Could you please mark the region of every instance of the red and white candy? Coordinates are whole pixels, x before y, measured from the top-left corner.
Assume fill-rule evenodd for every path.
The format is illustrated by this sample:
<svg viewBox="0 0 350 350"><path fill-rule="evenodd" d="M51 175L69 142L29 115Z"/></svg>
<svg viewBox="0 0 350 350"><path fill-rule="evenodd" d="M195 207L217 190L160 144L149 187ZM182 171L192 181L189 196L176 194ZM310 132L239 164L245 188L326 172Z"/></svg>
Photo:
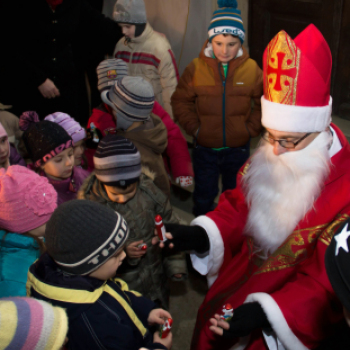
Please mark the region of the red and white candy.
<svg viewBox="0 0 350 350"><path fill-rule="evenodd" d="M161 327L159 333L159 337L162 339L166 338L171 330L173 321L171 318L168 318L165 322Z"/></svg>
<svg viewBox="0 0 350 350"><path fill-rule="evenodd" d="M167 240L166 236L165 235L166 231L162 221L162 217L159 215L158 214L155 218L155 225L157 232L159 238L161 242L163 242Z"/></svg>

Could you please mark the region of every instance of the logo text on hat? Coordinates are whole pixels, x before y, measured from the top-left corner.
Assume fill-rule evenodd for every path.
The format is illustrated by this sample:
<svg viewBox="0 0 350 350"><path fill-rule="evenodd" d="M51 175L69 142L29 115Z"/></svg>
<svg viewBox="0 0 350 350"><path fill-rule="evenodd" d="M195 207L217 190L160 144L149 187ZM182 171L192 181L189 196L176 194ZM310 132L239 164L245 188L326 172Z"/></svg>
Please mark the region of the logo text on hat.
<svg viewBox="0 0 350 350"><path fill-rule="evenodd" d="M121 226L117 231L117 233L108 246L106 246L96 254L89 262L88 260L88 264L99 265L101 256L105 258L109 256L114 254L117 249L119 248L120 244L124 239L126 236L128 231L125 220L123 218L121 225Z"/></svg>

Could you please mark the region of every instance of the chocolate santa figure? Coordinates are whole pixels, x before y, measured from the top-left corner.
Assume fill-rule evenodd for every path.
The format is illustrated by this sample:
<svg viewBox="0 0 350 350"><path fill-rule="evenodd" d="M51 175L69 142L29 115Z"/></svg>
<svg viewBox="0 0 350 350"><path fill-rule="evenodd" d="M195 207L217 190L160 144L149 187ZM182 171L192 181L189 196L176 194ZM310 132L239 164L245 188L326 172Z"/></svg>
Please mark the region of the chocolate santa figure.
<svg viewBox="0 0 350 350"><path fill-rule="evenodd" d="M166 338L171 330L173 321L171 318L168 318L165 322L161 327L159 333L159 337L162 339Z"/></svg>
<svg viewBox="0 0 350 350"><path fill-rule="evenodd" d="M232 318L234 313L233 308L231 305L232 304L227 304L223 306L222 313L220 317L227 322L229 322Z"/></svg>

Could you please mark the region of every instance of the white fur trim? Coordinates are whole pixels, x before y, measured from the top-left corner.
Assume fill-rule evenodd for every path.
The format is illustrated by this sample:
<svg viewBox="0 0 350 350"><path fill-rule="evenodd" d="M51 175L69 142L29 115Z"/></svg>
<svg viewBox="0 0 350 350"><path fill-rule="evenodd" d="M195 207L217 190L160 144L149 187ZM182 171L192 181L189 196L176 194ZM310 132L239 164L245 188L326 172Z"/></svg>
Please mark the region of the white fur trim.
<svg viewBox="0 0 350 350"><path fill-rule="evenodd" d="M282 104L269 101L263 96L261 97L262 119L262 125L266 128L279 131L292 132L322 132L331 124L332 102L332 97L330 97L329 103L327 106L319 107L308 107Z"/></svg>
<svg viewBox="0 0 350 350"><path fill-rule="evenodd" d="M263 330L263 335L267 346L269 350L289 350L287 349L286 349L277 337L276 333L272 331L267 331Z"/></svg>
<svg viewBox="0 0 350 350"><path fill-rule="evenodd" d="M250 302L258 302L262 307L273 329L281 343L288 349L299 350L309 350L303 344L295 335L289 327L287 323L281 310L276 302L269 294L265 293L252 293L246 298L245 303Z"/></svg>
<svg viewBox="0 0 350 350"><path fill-rule="evenodd" d="M239 341L233 346L228 350L244 350L247 346L250 340L250 335L245 337L239 338Z"/></svg>
<svg viewBox="0 0 350 350"><path fill-rule="evenodd" d="M329 151L330 157L331 158L336 154L342 149L342 145L341 144L338 136L335 130L331 127L330 128L333 134L333 141L331 147Z"/></svg>
<svg viewBox="0 0 350 350"><path fill-rule="evenodd" d="M191 258L193 267L202 275L207 275L207 279L209 287L213 284L217 277L218 272L223 262L224 252L224 246L222 238L220 232L218 228L213 220L206 216L200 216L191 221L191 226L198 226L202 227L206 231L209 238L210 246L210 250L203 254L191 253Z"/></svg>

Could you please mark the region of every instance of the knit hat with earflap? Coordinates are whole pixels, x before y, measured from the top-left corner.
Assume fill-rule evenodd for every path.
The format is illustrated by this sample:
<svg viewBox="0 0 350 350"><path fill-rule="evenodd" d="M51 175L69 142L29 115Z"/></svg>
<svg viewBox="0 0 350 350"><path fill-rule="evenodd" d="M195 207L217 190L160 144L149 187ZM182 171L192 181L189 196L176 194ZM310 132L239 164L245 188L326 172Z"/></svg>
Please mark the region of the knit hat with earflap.
<svg viewBox="0 0 350 350"><path fill-rule="evenodd" d="M84 128L82 128L80 124L67 114L65 113L60 112L56 112L47 116L46 116L44 120L50 121L55 123L63 127L66 131L72 138L74 143L76 143L86 138L86 133Z"/></svg>
<svg viewBox="0 0 350 350"><path fill-rule="evenodd" d="M103 138L99 144L94 157L95 174L97 179L103 183L110 186L126 186L136 182L139 178L141 174L141 157L139 152L132 142L118 135L108 135Z"/></svg>
<svg viewBox="0 0 350 350"><path fill-rule="evenodd" d="M22 131L24 131L23 136L23 140L29 154L36 168L39 167L66 149L73 147L73 141L71 137L63 127L53 122L45 120L40 121L36 112L25 112L20 116L19 126Z"/></svg>
<svg viewBox="0 0 350 350"><path fill-rule="evenodd" d="M45 242L48 254L52 257L62 270L68 273L78 275L86 275L96 270L108 260L116 253L122 249L129 235L129 230L125 220L121 215L110 208L96 202L85 200L73 200L62 204L56 209L46 226Z"/></svg>
<svg viewBox="0 0 350 350"><path fill-rule="evenodd" d="M107 59L101 62L98 66L96 70L98 78L98 90L101 92L110 89L111 86L114 85L115 80L122 78L128 75L128 68L126 62L120 59Z"/></svg>
<svg viewBox="0 0 350 350"><path fill-rule="evenodd" d="M14 165L4 169L0 169L0 228L10 232L21 233L25 233L33 229L40 227L48 221L57 206L57 193L46 177L38 175L33 171L23 166Z"/></svg>
<svg viewBox="0 0 350 350"><path fill-rule="evenodd" d="M111 107L117 113L117 129L126 130L135 122L148 120L153 109L155 97L152 85L147 81L141 77L135 77L127 76L116 81L114 85L109 91L104 91L101 95L102 101Z"/></svg>
<svg viewBox="0 0 350 350"><path fill-rule="evenodd" d="M232 35L238 37L243 45L245 37L245 30L243 25L243 21L241 15L241 11L237 9L237 0L218 0L218 5L219 9L213 13L213 16L208 29L209 42L211 42L214 36L222 34Z"/></svg>
<svg viewBox="0 0 350 350"><path fill-rule="evenodd" d="M57 350L61 349L65 340L68 330L68 320L65 310L59 307L54 307L45 301L37 300L33 298L17 297L5 298L0 299L0 349L44 349Z"/></svg>
<svg viewBox="0 0 350 350"><path fill-rule="evenodd" d="M114 7L113 16L114 21L121 23L135 24L135 25L139 24L143 24L147 23L147 18L145 5L144 0L117 0Z"/></svg>

